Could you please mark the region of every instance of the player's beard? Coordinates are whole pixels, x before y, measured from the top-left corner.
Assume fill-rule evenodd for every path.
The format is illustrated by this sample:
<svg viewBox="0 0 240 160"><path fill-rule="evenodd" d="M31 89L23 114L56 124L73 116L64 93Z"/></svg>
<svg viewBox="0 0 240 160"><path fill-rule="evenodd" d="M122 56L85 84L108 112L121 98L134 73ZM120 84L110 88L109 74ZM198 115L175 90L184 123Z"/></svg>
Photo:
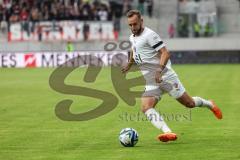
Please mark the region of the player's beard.
<svg viewBox="0 0 240 160"><path fill-rule="evenodd" d="M141 34L142 30L142 26L140 26L140 27L135 34L133 31L133 34L137 36Z"/></svg>

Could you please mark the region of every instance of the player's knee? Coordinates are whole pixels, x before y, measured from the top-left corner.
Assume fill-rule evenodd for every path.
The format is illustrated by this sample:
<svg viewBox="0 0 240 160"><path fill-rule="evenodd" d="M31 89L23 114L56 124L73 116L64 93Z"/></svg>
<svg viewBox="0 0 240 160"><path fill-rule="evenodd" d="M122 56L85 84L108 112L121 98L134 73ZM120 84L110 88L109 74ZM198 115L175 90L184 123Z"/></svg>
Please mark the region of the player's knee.
<svg viewBox="0 0 240 160"><path fill-rule="evenodd" d="M194 108L195 106L195 105L194 101L189 101L185 103L185 106L188 108Z"/></svg>
<svg viewBox="0 0 240 160"><path fill-rule="evenodd" d="M142 112L144 113L149 109L154 107L156 103L156 100L153 98L142 98L141 109Z"/></svg>
<svg viewBox="0 0 240 160"><path fill-rule="evenodd" d="M146 111L152 108L154 108L154 106L144 105L142 105L141 110L143 113L148 112Z"/></svg>
<svg viewBox="0 0 240 160"><path fill-rule="evenodd" d="M148 106L142 105L141 110L144 114L148 109L153 108Z"/></svg>

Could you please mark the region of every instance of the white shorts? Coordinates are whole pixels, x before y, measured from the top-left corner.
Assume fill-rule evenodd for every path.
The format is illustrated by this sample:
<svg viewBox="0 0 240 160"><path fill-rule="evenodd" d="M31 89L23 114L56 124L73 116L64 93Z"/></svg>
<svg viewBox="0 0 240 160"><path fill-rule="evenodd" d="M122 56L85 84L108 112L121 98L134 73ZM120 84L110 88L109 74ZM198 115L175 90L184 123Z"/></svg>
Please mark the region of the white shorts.
<svg viewBox="0 0 240 160"><path fill-rule="evenodd" d="M140 67L141 70L146 82L144 94L143 92L142 96L145 97L156 97L159 101L164 93L167 93L172 97L176 99L182 96L185 91L185 89L174 70L170 68L167 71L163 76L162 79L163 81L159 84L155 82L155 79L156 65L149 64L145 64Z"/></svg>
<svg viewBox="0 0 240 160"><path fill-rule="evenodd" d="M165 93L167 93L172 97L176 99L182 96L185 91L185 89L181 82L177 76L175 76L168 79L163 80L160 84L156 85L150 84L146 84L145 86L145 90L142 96L145 97L154 97L159 100L160 100L162 95Z"/></svg>

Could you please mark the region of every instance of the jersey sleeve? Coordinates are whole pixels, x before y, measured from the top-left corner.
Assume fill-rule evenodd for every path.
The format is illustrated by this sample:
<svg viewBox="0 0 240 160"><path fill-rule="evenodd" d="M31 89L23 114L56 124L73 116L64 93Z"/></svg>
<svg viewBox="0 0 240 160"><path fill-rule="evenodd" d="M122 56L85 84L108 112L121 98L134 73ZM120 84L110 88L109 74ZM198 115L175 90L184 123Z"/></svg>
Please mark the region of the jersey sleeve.
<svg viewBox="0 0 240 160"><path fill-rule="evenodd" d="M154 50L158 51L162 48L165 47L165 43L163 42L158 34L154 32L153 32L149 34L148 39L148 43Z"/></svg>

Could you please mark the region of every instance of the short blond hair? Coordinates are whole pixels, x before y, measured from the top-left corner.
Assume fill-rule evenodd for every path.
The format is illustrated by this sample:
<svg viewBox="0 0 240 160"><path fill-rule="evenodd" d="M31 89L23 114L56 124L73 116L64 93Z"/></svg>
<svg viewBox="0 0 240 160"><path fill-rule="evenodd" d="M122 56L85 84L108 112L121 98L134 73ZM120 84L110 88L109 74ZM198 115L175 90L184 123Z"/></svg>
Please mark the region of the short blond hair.
<svg viewBox="0 0 240 160"><path fill-rule="evenodd" d="M127 12L127 17L130 18L135 15L137 15L140 20L141 18L141 14L139 10L131 10Z"/></svg>

